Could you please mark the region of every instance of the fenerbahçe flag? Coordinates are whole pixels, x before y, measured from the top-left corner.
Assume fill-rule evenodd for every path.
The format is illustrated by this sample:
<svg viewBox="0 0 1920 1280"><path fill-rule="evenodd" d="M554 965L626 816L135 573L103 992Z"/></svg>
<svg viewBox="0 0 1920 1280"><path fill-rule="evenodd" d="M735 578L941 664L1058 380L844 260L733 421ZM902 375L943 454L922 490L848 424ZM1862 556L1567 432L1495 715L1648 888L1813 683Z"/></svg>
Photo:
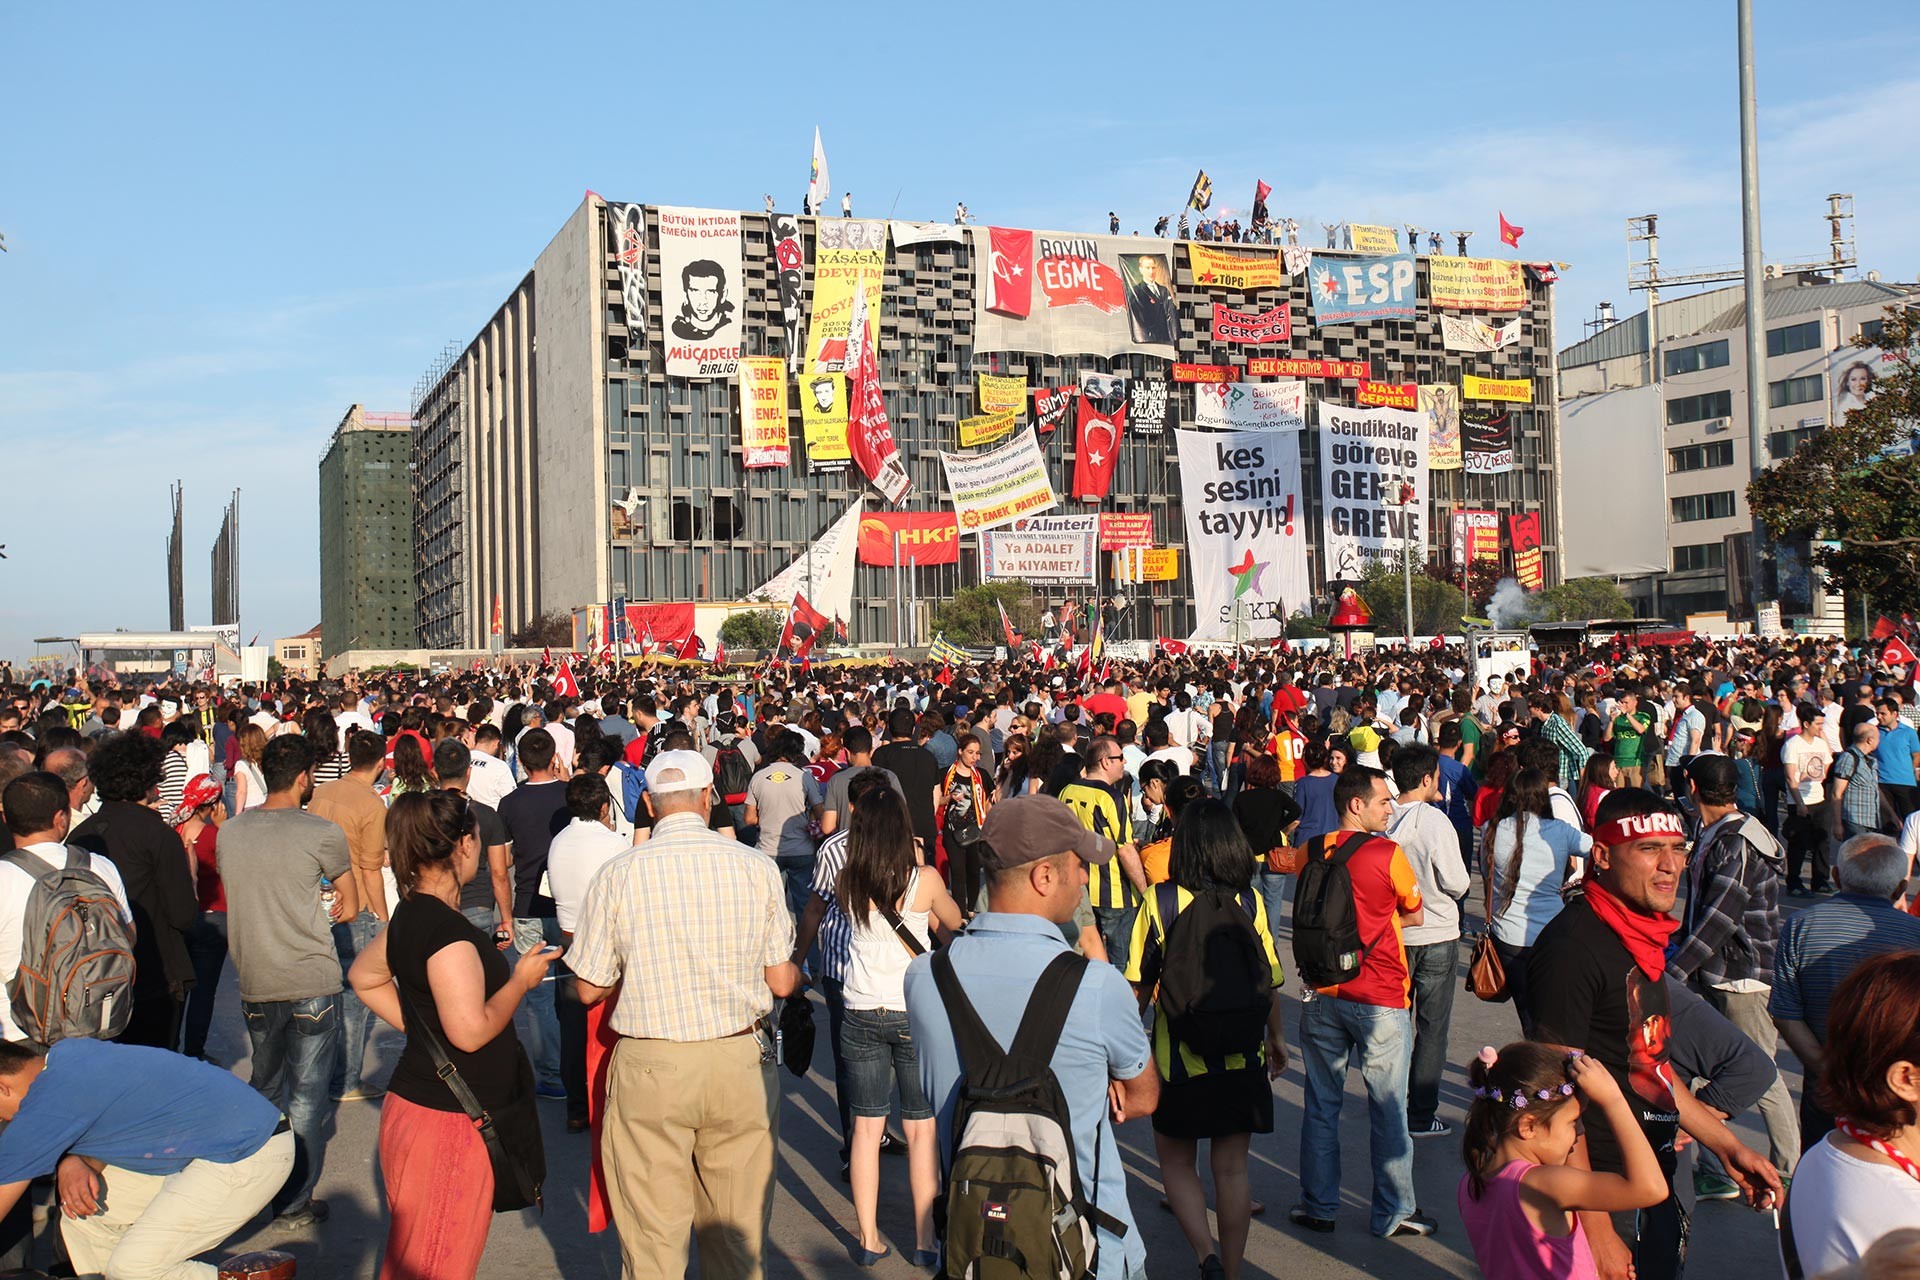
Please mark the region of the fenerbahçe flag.
<svg viewBox="0 0 1920 1280"><path fill-rule="evenodd" d="M1283 634L1286 616L1308 604L1309 587L1301 480L1300 433L1291 431L1176 431L1196 619L1193 639L1234 638L1237 613L1243 638L1268 638Z"/></svg>

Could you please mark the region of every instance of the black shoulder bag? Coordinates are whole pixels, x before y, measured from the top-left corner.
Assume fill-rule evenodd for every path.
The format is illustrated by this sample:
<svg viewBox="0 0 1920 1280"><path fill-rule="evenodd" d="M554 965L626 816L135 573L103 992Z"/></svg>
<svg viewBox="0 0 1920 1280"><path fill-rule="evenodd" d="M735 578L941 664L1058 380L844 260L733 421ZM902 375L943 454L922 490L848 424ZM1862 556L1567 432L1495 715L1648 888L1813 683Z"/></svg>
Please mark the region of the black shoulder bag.
<svg viewBox="0 0 1920 1280"><path fill-rule="evenodd" d="M512 1212L532 1206L543 1210L542 1187L546 1173L543 1141L531 1088L496 1113L484 1107L456 1068L439 1036L420 1017L401 983L395 981L409 1035L420 1035L435 1063L437 1077L444 1082L480 1134L488 1152L494 1173L493 1212Z"/></svg>

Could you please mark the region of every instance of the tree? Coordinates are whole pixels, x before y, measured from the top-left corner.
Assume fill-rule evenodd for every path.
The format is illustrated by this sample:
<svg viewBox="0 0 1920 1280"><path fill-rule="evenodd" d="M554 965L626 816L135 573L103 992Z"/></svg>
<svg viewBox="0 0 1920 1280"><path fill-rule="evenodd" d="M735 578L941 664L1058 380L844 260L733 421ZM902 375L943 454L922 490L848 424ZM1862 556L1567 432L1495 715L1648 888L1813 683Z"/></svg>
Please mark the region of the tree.
<svg viewBox="0 0 1920 1280"><path fill-rule="evenodd" d="M1005 642L998 606L1003 604L1014 627L1023 637L1039 638L1041 606L1030 585L1019 579L962 588L935 612L935 631L956 644L1000 644Z"/></svg>
<svg viewBox="0 0 1920 1280"><path fill-rule="evenodd" d="M771 651L777 645L784 626L784 614L777 610L758 610L731 612L719 627L719 641L737 649Z"/></svg>
<svg viewBox="0 0 1920 1280"><path fill-rule="evenodd" d="M270 655L268 661L268 679L274 681L286 679L286 668L278 658Z"/></svg>
<svg viewBox="0 0 1920 1280"><path fill-rule="evenodd" d="M1289 639L1322 638L1328 635L1325 624L1325 620L1311 613L1301 612L1290 616L1285 623L1284 634Z"/></svg>
<svg viewBox="0 0 1920 1280"><path fill-rule="evenodd" d="M1887 308L1882 332L1874 343L1855 340L1864 353L1875 350L1897 353L1893 361L1867 361L1875 378L1873 398L1812 438L1748 485L1748 502L1774 539L1809 538L1820 540L1810 558L1836 589L1867 595L1882 612L1920 610L1920 455L1914 451L1920 432L1920 312Z"/></svg>
<svg viewBox="0 0 1920 1280"><path fill-rule="evenodd" d="M1533 594L1528 601L1533 606L1533 620L1546 622L1628 618L1633 616L1632 606L1612 580L1604 577L1586 577L1569 580L1556 587L1546 588Z"/></svg>
<svg viewBox="0 0 1920 1280"><path fill-rule="evenodd" d="M1405 634L1405 581L1400 568L1375 560L1366 567L1360 582L1359 593L1373 614L1375 634L1389 637ZM1412 578L1414 634L1429 635L1459 628L1466 598L1456 585L1417 571Z"/></svg>
<svg viewBox="0 0 1920 1280"><path fill-rule="evenodd" d="M551 611L538 617L509 636L509 648L555 648L571 650L573 642L573 623L570 613Z"/></svg>

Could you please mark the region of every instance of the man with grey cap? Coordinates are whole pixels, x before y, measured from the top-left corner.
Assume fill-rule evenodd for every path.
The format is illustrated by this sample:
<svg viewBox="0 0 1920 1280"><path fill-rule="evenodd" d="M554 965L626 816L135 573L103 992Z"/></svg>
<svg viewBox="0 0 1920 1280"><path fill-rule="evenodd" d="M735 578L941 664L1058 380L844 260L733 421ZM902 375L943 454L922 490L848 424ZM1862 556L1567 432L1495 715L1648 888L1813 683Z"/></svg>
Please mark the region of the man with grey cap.
<svg viewBox="0 0 1920 1280"><path fill-rule="evenodd" d="M1069 949L1061 934L1086 894L1089 864L1106 864L1118 853L1113 841L1084 827L1069 807L1055 798L1035 794L1006 799L987 814L980 857L987 884L987 906L946 951L968 1002L1002 1048L1010 1046L1041 972ZM1092 961L1085 968L1050 1063L1070 1110L1077 1168L1091 1206L1126 1229L1121 1235L1100 1226L1095 1280L1129 1280L1145 1275L1145 1250L1132 1217L1113 1125L1154 1111L1160 1090L1135 996L1117 968ZM964 1072L952 1023L931 969L931 956L922 956L911 963L904 982L907 1010L926 1092L936 1108L943 1160L952 1153L952 1121Z"/></svg>
<svg viewBox="0 0 1920 1280"><path fill-rule="evenodd" d="M779 1096L769 1021L774 1004L797 989L793 927L777 868L753 849L707 829L714 800L712 766L695 750L661 750L647 766L643 800L655 820L650 840L601 867L587 888L568 957L582 1005L591 1006L620 990L607 1024L619 1036L609 1072L603 1151L625 1270L635 1276L686 1274L690 1232L698 1243L703 1276L762 1276L776 1165Z"/></svg>

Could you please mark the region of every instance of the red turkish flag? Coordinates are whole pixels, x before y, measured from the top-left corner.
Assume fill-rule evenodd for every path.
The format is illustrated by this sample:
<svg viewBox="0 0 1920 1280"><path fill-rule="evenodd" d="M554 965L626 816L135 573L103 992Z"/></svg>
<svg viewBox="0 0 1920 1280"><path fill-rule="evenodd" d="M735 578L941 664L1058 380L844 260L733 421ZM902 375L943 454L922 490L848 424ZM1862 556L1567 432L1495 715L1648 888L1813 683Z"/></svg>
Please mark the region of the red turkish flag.
<svg viewBox="0 0 1920 1280"><path fill-rule="evenodd" d="M1126 402L1124 397L1117 407L1104 414L1089 396L1083 394L1078 397L1078 425L1075 462L1071 496L1077 499L1104 500L1110 492L1126 416Z"/></svg>
<svg viewBox="0 0 1920 1280"><path fill-rule="evenodd" d="M1879 615L1870 633L1873 640L1885 640L1897 634L1898 628L1895 623L1884 615Z"/></svg>
<svg viewBox="0 0 1920 1280"><path fill-rule="evenodd" d="M717 668L724 668L727 663L724 642L716 641L716 650L713 659L713 665Z"/></svg>
<svg viewBox="0 0 1920 1280"><path fill-rule="evenodd" d="M1504 217L1504 213L1499 213L1500 238L1503 243L1511 247L1517 247L1525 228L1511 223Z"/></svg>
<svg viewBox="0 0 1920 1280"><path fill-rule="evenodd" d="M1032 231L990 227L986 294L988 311L1018 319L1026 319L1031 311L1033 276L1034 237Z"/></svg>
<svg viewBox="0 0 1920 1280"><path fill-rule="evenodd" d="M831 619L814 608L806 599L803 592L796 592L785 623L777 652L791 648L797 653L804 653L810 650L814 641L822 630L830 625Z"/></svg>
<svg viewBox="0 0 1920 1280"><path fill-rule="evenodd" d="M950 661L943 664L941 671L933 678L944 686L949 686L953 683L954 677Z"/></svg>
<svg viewBox="0 0 1920 1280"><path fill-rule="evenodd" d="M1187 641L1178 639L1162 638L1158 641L1160 649L1169 656L1183 656L1188 652L1189 646Z"/></svg>
<svg viewBox="0 0 1920 1280"><path fill-rule="evenodd" d="M851 457L869 481L894 505L901 504L911 491L911 481L906 471L886 411L874 343L869 332L866 290L856 289L850 327L847 374L849 415L847 437Z"/></svg>
<svg viewBox="0 0 1920 1280"><path fill-rule="evenodd" d="M580 697L580 689L572 671L570 663L563 661L559 672L553 680L553 686L556 696L565 699Z"/></svg>
<svg viewBox="0 0 1920 1280"><path fill-rule="evenodd" d="M682 644L677 655L681 660L697 660L704 650L704 643L695 632L689 632L687 639Z"/></svg>
<svg viewBox="0 0 1920 1280"><path fill-rule="evenodd" d="M1896 637L1888 640L1882 651L1882 661L1890 665L1903 665L1911 668L1916 665L1916 657L1913 651L1903 640Z"/></svg>

